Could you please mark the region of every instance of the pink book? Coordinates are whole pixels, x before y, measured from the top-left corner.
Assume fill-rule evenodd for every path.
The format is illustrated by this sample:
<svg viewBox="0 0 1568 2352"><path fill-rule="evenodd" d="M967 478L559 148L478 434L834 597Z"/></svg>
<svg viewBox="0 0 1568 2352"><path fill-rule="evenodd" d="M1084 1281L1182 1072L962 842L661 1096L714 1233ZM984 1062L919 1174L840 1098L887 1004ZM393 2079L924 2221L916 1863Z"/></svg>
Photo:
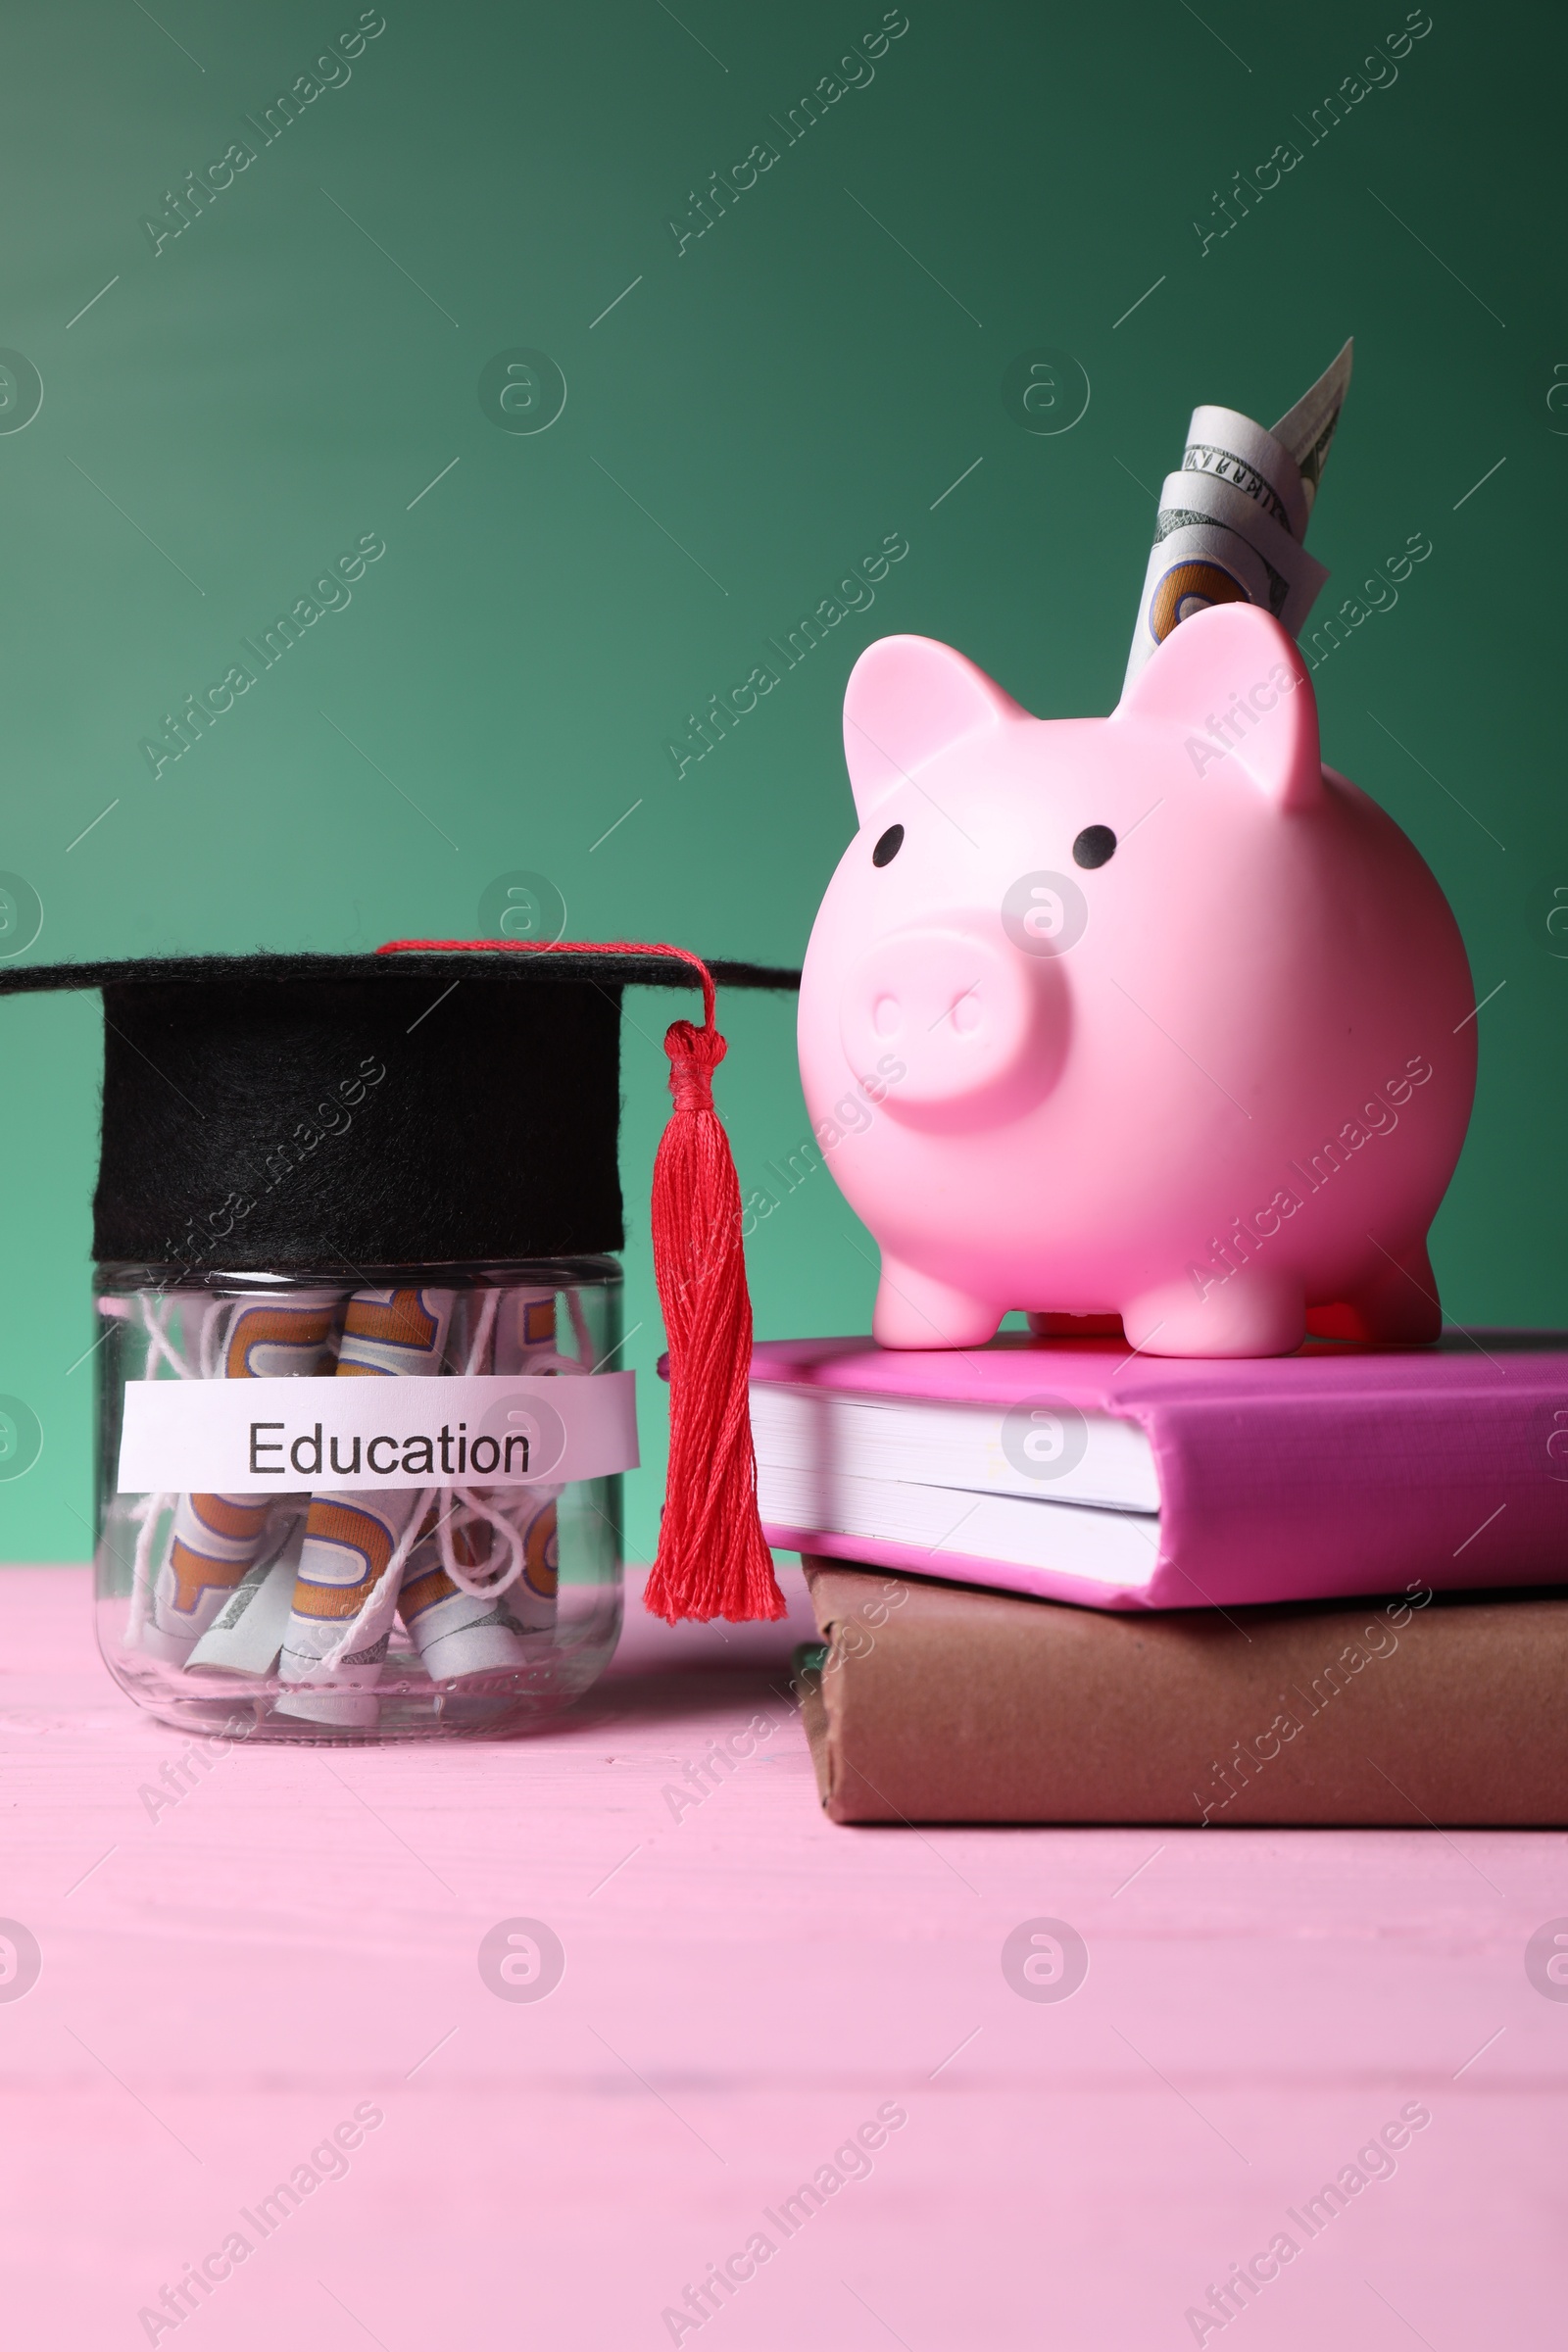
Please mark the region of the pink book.
<svg viewBox="0 0 1568 2352"><path fill-rule="evenodd" d="M754 1351L751 1398L763 1530L774 1546L1117 1610L1301 1600L1404 1590L1568 1583L1568 1333L1450 1333L1434 1348L1374 1348L1311 1341L1291 1357L1213 1360L1137 1356L1120 1341L1001 1339L978 1350L894 1351L852 1338L760 1343Z"/></svg>

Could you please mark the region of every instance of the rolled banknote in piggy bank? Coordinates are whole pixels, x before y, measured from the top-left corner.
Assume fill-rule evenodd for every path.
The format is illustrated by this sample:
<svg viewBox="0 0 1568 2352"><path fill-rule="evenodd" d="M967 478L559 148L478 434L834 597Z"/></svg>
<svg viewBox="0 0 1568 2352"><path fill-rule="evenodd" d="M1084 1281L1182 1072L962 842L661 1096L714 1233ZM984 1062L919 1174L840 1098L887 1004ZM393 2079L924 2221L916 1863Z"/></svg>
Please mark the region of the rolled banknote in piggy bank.
<svg viewBox="0 0 1568 2352"><path fill-rule="evenodd" d="M1314 689L1289 633L1266 610L1236 600L1198 611L1152 650L1109 717L1038 721L953 648L910 635L874 642L856 664L845 700L845 747L859 827L828 887L804 960L798 1039L805 1094L825 1162L882 1250L873 1332L885 1346L914 1348L979 1346L1012 1308L1048 1317L1120 1316L1130 1346L1155 1354L1240 1356L1291 1351L1306 1332L1385 1342L1435 1339L1442 1319L1425 1239L1464 1140L1476 1076L1475 1000L1463 941L1438 883L1407 837L1364 792L1322 764Z"/></svg>
<svg viewBox="0 0 1568 2352"><path fill-rule="evenodd" d="M1328 574L1302 545L1349 382L1354 346L1348 340L1319 379L1270 431L1229 407L1202 405L1193 413L1181 466L1163 483L1123 692L1154 651L1182 621L1213 604L1243 600L1262 607L1298 638Z"/></svg>

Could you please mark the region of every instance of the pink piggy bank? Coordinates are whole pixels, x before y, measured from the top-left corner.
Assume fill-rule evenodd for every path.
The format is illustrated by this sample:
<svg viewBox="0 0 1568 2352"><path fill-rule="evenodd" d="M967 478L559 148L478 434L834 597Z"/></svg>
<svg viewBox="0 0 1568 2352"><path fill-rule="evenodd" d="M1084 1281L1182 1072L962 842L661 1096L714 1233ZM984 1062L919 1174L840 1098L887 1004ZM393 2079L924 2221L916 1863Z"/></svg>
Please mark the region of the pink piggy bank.
<svg viewBox="0 0 1568 2352"><path fill-rule="evenodd" d="M1237 602L1205 610L1174 629L1108 718L1037 721L953 648L909 635L877 641L858 660L847 688L844 740L860 828L828 886L804 961L798 1038L806 1100L828 1166L882 1250L874 1337L893 1348L982 1345L1010 1308L1030 1311L1036 1331L1070 1328L1056 1318L1119 1317L1131 1348L1164 1355L1244 1356L1289 1352L1306 1333L1391 1343L1434 1340L1442 1319L1425 1238L1460 1152L1475 1088L1475 995L1461 935L1438 883L1406 836L1361 790L1321 764L1315 694L1292 640L1260 610Z"/></svg>

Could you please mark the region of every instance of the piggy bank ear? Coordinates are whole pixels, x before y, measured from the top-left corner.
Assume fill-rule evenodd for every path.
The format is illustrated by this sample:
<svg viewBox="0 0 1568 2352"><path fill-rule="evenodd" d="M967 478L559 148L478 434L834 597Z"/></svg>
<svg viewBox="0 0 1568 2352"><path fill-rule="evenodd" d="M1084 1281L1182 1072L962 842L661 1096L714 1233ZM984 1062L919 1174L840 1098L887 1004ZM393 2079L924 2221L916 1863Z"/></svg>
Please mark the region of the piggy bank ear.
<svg viewBox="0 0 1568 2352"><path fill-rule="evenodd" d="M1275 619L1250 604L1236 602L1210 607L1179 624L1147 662L1127 689L1112 720L1153 721L1180 732L1191 764L1200 777L1227 762L1242 769L1264 795L1284 810L1314 806L1324 796L1315 694L1295 643Z"/></svg>
<svg viewBox="0 0 1568 2352"><path fill-rule="evenodd" d="M962 740L996 731L1007 720L1028 715L983 672L953 648L918 636L901 634L876 641L859 656L847 685L844 717L845 754L856 805L862 822L896 787L946 749Z"/></svg>

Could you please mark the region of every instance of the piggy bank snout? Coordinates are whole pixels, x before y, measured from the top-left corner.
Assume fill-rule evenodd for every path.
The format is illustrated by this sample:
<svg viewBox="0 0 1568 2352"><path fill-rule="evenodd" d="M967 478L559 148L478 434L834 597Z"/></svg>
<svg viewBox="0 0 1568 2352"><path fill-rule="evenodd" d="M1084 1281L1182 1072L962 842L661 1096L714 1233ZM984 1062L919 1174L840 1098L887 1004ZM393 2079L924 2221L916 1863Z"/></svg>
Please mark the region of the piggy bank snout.
<svg viewBox="0 0 1568 2352"><path fill-rule="evenodd" d="M1059 989L1059 975L1045 962L1032 969L1006 947L956 926L907 928L885 937L861 956L850 974L841 1006L841 1039L855 1074L878 1073L887 1085L882 1106L895 1117L964 1105L1013 1109L1050 1083L1050 996Z"/></svg>

